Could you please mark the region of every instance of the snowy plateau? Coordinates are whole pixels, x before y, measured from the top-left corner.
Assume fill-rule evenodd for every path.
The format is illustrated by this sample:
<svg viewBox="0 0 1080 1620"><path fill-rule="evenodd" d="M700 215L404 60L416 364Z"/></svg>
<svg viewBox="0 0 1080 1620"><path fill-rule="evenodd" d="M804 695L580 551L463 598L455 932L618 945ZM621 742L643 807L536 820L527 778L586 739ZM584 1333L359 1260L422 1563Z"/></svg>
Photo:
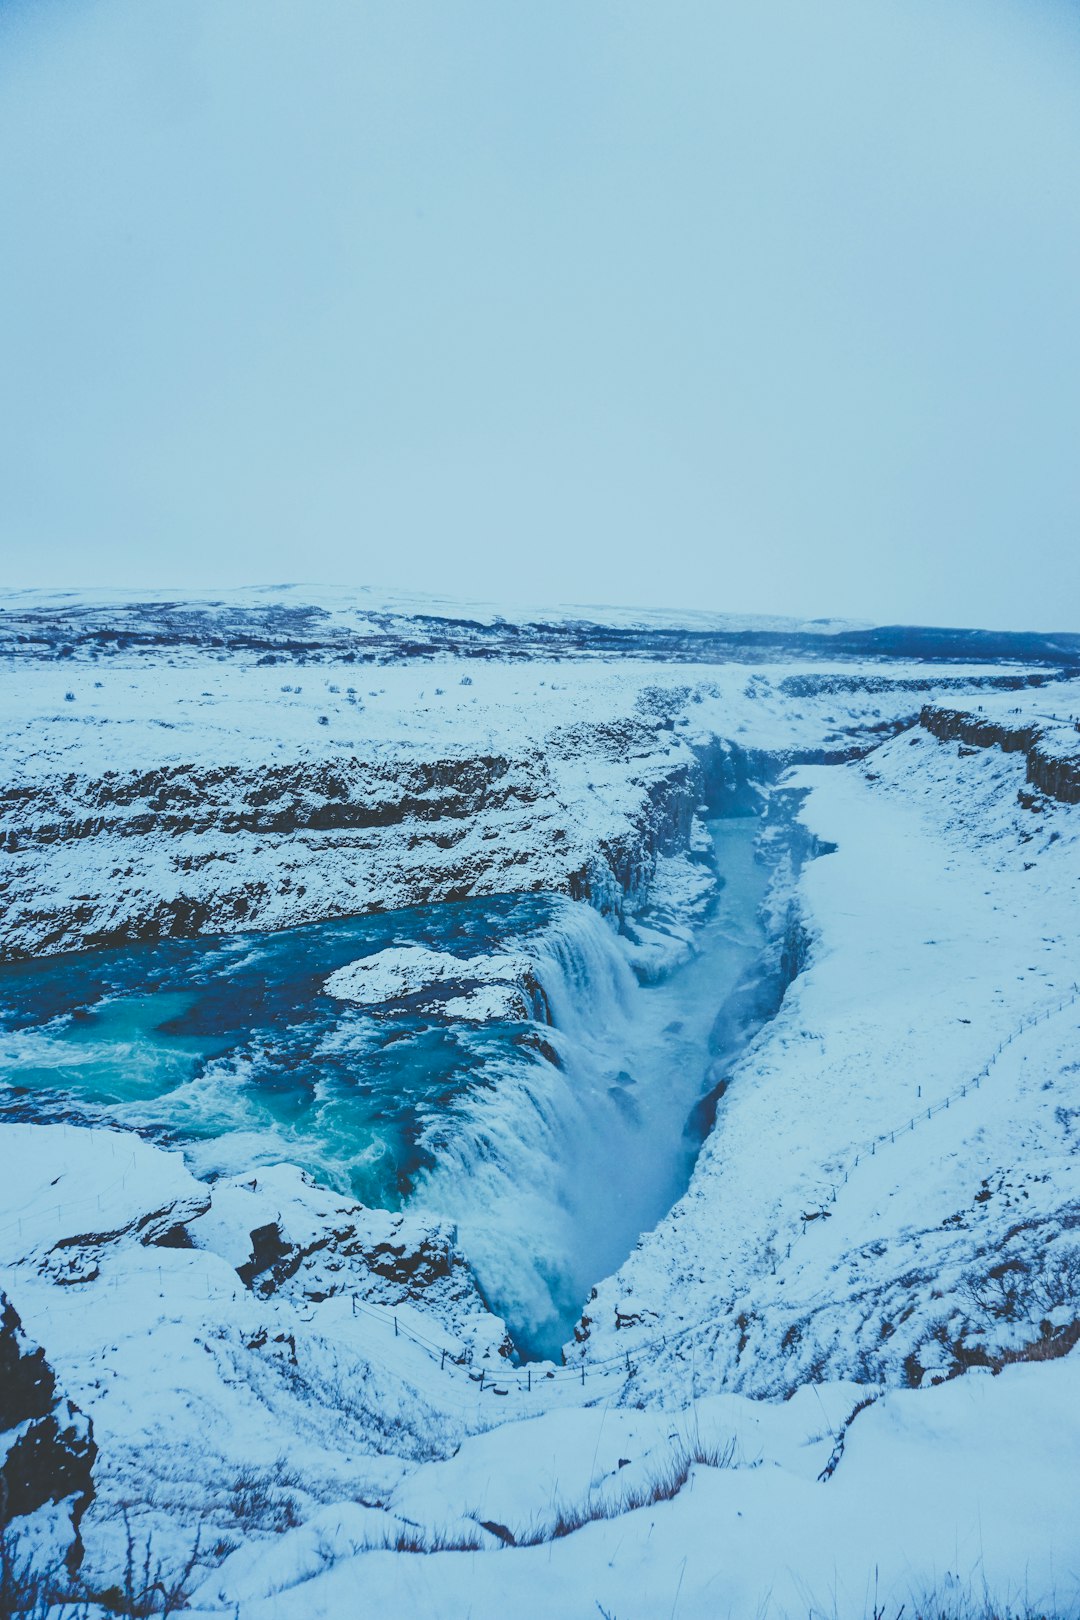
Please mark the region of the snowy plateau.
<svg viewBox="0 0 1080 1620"><path fill-rule="evenodd" d="M0 1443L4 1537L0 1610L60 1620L171 1613L245 1620L563 1620L880 1620L1075 1615L1080 1590L1080 639L587 609L553 612L282 586L206 599L10 591L0 599Z"/></svg>

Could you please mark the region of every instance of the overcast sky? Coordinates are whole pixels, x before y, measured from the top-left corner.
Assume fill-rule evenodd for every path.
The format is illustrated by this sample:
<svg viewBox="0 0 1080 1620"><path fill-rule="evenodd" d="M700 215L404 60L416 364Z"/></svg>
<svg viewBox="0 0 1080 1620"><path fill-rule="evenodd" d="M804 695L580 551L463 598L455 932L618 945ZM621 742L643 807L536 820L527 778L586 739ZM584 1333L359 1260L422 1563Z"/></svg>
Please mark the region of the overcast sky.
<svg viewBox="0 0 1080 1620"><path fill-rule="evenodd" d="M1080 9L1064 0L156 0L0 0L0 578L4 583L215 587L280 579L391 585L529 601L607 602L1080 631Z"/></svg>

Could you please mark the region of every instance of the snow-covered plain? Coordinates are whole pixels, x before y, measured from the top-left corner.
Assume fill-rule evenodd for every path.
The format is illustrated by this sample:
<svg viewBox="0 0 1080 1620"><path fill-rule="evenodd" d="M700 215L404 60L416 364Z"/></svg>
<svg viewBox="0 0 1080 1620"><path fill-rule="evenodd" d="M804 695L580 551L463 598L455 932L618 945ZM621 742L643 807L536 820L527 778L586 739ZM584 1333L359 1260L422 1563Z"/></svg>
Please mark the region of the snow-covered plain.
<svg viewBox="0 0 1080 1620"><path fill-rule="evenodd" d="M92 659L17 656L5 685L5 946L12 957L163 926L162 898L206 907L194 924L227 931L473 892L542 888L586 896L623 930L625 960L660 983L703 939L699 799L767 805L760 850L770 873L761 924L790 981L778 1012L741 1048L714 1040L715 1119L685 1192L589 1300L564 1364L516 1365L439 1210L369 1211L286 1166L200 1181L181 1155L122 1131L24 1123L0 1125L0 1280L69 1396L95 1422L97 1496L83 1522L87 1578L103 1584L122 1556L121 1503L164 1558L181 1565L201 1528L192 1610L273 1620L373 1612L441 1616L858 1616L915 1611L931 1591L946 1616L988 1590L998 1604L1066 1615L1080 1602L1080 1542L1074 1510L1080 1452L1080 1204L1078 1200L1080 807L1071 795L1079 747L1071 682L995 692L1030 669L846 660L703 666L624 658L479 663L449 655L368 667L260 665L252 652L155 648ZM501 760L506 788L419 811L409 766ZM399 818L329 829L295 807L348 758L355 772L338 804L379 806L410 797ZM377 999L440 981L440 965L402 956L344 970L334 991ZM302 773L281 789L293 818L262 826L242 814L271 759ZM490 960L470 963L476 994L518 983ZM1058 770L1049 793L1032 780L1033 733ZM924 702L965 731L917 723ZM106 802L112 771L127 785L120 810Z"/></svg>

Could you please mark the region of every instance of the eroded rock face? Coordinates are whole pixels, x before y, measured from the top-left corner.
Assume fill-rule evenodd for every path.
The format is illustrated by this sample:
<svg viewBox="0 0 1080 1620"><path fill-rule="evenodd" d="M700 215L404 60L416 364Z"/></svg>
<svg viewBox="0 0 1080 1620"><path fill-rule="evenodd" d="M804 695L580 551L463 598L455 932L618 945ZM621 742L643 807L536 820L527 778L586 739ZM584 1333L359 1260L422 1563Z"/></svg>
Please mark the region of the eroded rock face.
<svg viewBox="0 0 1080 1620"><path fill-rule="evenodd" d="M619 909L624 895L647 883L658 853L683 841L697 795L697 766L689 747L658 743L649 726L585 727L513 758L500 755L394 760L346 756L265 766L193 763L80 775L48 775L0 788L0 848L6 904L0 931L0 960L204 933L280 927L486 894L546 891L588 897L606 909ZM619 808L588 824L567 806L583 785L564 781L565 762L591 755L622 776Z"/></svg>
<svg viewBox="0 0 1080 1620"><path fill-rule="evenodd" d="M90 1420L57 1390L55 1377L42 1349L29 1343L15 1306L0 1292L0 1453L0 1532L51 1504L69 1503L71 1541L66 1555L69 1568L76 1568L82 1556L79 1523L94 1495L92 1469L97 1453Z"/></svg>
<svg viewBox="0 0 1080 1620"><path fill-rule="evenodd" d="M1048 674L975 672L968 661L992 655L976 634L873 632L854 643L821 628L779 636L730 627L699 635L664 627L491 622L377 611L360 599L321 606L257 595L232 602L89 603L71 597L13 601L0 623L0 652L9 674L0 777L0 960L207 933L276 929L442 901L540 891L571 895L618 917L651 882L658 856L684 849L695 809L756 809L758 785L798 761L841 762L909 723L928 692L976 691L1049 679ZM949 644L963 645L965 669L916 664L890 670L886 658L947 654ZM772 660L784 649L816 667L785 674L748 673L743 659ZM830 660L871 654L872 667L817 668L824 646ZM1011 654L1042 657L1046 648L1016 642ZM560 662L523 673L541 655ZM1069 663L1070 648L1055 645L1055 662Z"/></svg>
<svg viewBox="0 0 1080 1620"><path fill-rule="evenodd" d="M1047 726L1031 722L1012 725L999 716L991 718L972 711L926 705L920 713L920 724L940 741L955 741L972 748L1000 747L1005 753L1020 752L1026 756L1026 779L1037 792L1064 804L1080 804L1080 732L1071 733L1063 726Z"/></svg>
<svg viewBox="0 0 1080 1620"><path fill-rule="evenodd" d="M193 1221L188 1229L195 1246L213 1247L216 1212L263 1207L270 1218L250 1230L250 1252L235 1268L243 1284L261 1299L284 1293L299 1299L317 1301L342 1293L385 1307L422 1299L427 1307L445 1309L450 1320L484 1310L466 1261L457 1247L453 1224L415 1215L373 1210L315 1186L304 1174L280 1165L250 1177L218 1182L209 1218Z"/></svg>

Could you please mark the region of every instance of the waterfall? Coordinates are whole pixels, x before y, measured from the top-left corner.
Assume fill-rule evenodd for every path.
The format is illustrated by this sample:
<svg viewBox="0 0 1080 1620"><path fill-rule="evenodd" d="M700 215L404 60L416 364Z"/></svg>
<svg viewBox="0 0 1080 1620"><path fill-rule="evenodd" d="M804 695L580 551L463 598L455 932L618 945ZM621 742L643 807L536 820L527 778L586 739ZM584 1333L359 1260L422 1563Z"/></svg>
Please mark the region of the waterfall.
<svg viewBox="0 0 1080 1620"><path fill-rule="evenodd" d="M468 1088L443 1115L429 1121L422 1139L436 1166L421 1178L412 1203L449 1215L457 1222L460 1243L493 1307L507 1314L523 1351L556 1359L593 1281L607 1271L624 1250L607 1242L612 1230L603 1209L622 1178L616 1163L621 1141L639 1129L630 1096L634 1082L620 1068L631 1037L641 991L611 927L590 905L568 900L557 906L549 925L522 944L534 967L538 1002L547 1013L541 1050L524 1045L494 1060L495 1083Z"/></svg>
<svg viewBox="0 0 1080 1620"><path fill-rule="evenodd" d="M508 1048L492 1083L467 1087L426 1130L424 1144L435 1164L417 1186L414 1200L457 1221L461 1247L494 1309L506 1317L521 1351L558 1359L594 1283L617 1269L642 1232L654 1226L686 1188L700 1138L688 1125L706 1089L710 1029L718 1011L765 945L757 916L767 876L754 857L755 825L747 819L713 824L719 865L727 880L715 912L696 931L696 953L658 983L639 984L615 930L590 905L570 900L556 905L544 927L518 943L535 967L536 1002L549 1016L531 1046Z"/></svg>
<svg viewBox="0 0 1080 1620"><path fill-rule="evenodd" d="M577 902L565 902L548 929L527 943L528 954L535 958L537 978L546 997L554 1027L572 1036L587 1037L599 1027L608 1029L630 1017L638 985L610 925L593 907Z"/></svg>
<svg viewBox="0 0 1080 1620"><path fill-rule="evenodd" d="M710 1027L754 962L764 967L759 914L767 874L754 857L755 825L746 818L711 824L722 885L705 915L681 868L654 887L652 909L635 918L628 938L585 902L551 895L493 897L249 938L238 953L236 940L211 940L79 956L0 974L0 1105L22 1110L26 1088L179 1140L203 1172L287 1158L364 1201L393 1206L400 1198L458 1222L459 1243L487 1297L525 1353L558 1357L596 1282L617 1269L640 1236L668 1211L685 1189L702 1133L686 1128L709 1088ZM365 962L370 998L353 1004L326 991L330 978ZM429 987L421 972L406 982L378 973L410 953L439 969ZM724 1047L725 1063L739 1045L745 1019L739 1016Z"/></svg>

